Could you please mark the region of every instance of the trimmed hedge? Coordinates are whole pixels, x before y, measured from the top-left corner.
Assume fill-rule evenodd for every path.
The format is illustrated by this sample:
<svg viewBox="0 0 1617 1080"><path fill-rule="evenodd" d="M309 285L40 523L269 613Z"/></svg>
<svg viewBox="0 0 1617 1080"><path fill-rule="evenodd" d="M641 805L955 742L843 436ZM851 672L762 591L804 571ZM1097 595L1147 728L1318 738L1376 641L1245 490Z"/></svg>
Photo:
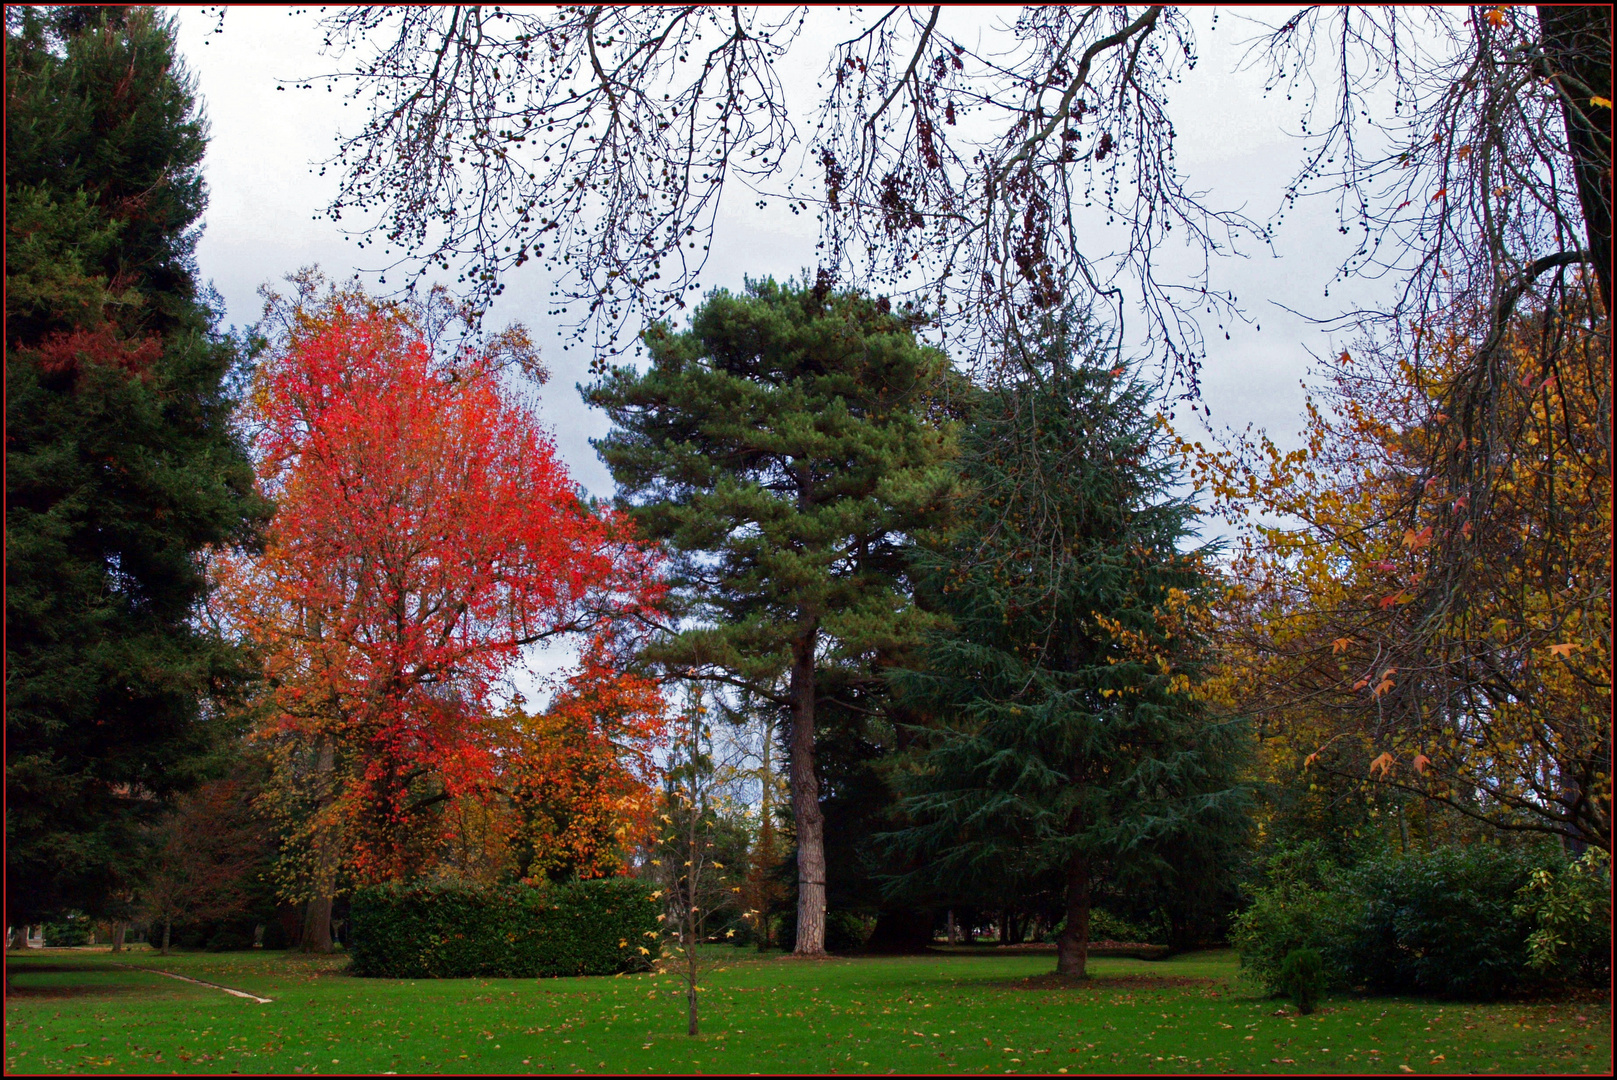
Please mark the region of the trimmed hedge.
<svg viewBox="0 0 1617 1080"><path fill-rule="evenodd" d="M647 968L657 949L659 907L646 883L626 878L603 878L550 886L483 886L461 883L393 883L361 889L354 894L350 911L352 975L383 978L534 977L614 974Z"/></svg>

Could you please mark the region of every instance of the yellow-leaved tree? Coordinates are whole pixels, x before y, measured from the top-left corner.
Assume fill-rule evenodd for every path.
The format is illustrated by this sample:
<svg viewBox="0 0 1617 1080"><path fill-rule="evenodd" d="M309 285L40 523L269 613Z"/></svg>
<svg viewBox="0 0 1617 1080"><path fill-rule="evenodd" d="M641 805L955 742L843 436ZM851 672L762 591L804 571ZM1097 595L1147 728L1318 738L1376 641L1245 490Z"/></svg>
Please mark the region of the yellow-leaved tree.
<svg viewBox="0 0 1617 1080"><path fill-rule="evenodd" d="M1609 851L1611 831L1611 375L1609 333L1599 308L1585 304L1582 312L1525 310L1487 327L1427 333L1420 365L1373 344L1327 361L1325 388L1309 397L1304 445L1287 453L1250 429L1224 448L1180 441L1196 475L1240 532L1232 552L1232 588L1224 608L1227 668L1220 683L1236 708L1254 715L1267 738L1264 760L1272 778L1393 789L1504 830L1546 833Z"/></svg>

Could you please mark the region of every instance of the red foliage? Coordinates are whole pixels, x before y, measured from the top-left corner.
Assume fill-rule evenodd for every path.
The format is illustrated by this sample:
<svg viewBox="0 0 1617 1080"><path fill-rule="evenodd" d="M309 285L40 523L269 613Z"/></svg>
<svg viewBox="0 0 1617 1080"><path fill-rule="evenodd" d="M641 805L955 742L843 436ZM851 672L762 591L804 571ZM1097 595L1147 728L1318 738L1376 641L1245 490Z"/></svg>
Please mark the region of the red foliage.
<svg viewBox="0 0 1617 1080"><path fill-rule="evenodd" d="M425 776L437 784L437 795L452 799L490 784L497 770L499 737L488 722L490 692L527 645L559 633L596 630L659 600L655 556L634 542L626 520L584 504L533 414L502 387L496 366L469 349L441 363L405 320L373 306L361 311L338 307L263 369L255 400L262 484L279 505L263 557L240 569L241 618L266 655L280 732L336 747L349 857L365 877L398 874L396 839Z"/></svg>
<svg viewBox="0 0 1617 1080"><path fill-rule="evenodd" d="M116 334L112 324L104 322L93 328L53 333L38 346L40 368L47 375L76 374L84 362L118 368L142 380L150 378L150 368L162 354L162 341L154 336L132 341L121 339Z"/></svg>

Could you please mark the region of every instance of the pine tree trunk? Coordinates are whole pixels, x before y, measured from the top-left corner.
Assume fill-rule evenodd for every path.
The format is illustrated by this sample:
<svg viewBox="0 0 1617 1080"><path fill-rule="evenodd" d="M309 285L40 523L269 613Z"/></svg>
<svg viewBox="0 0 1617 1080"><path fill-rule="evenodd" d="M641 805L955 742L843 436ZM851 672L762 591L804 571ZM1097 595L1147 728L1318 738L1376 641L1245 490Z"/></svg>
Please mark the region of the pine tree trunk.
<svg viewBox="0 0 1617 1080"><path fill-rule="evenodd" d="M806 629L794 644L790 691L792 717L790 779L798 849L798 915L794 955L816 957L825 955L826 880L823 838L823 816L820 807L815 755L815 717L814 654L817 641L817 620L805 617Z"/></svg>
<svg viewBox="0 0 1617 1080"><path fill-rule="evenodd" d="M1080 855L1075 855L1069 860L1066 877L1066 925L1058 941L1057 974L1077 978L1087 978L1087 955L1089 940L1090 902L1090 883L1087 859Z"/></svg>

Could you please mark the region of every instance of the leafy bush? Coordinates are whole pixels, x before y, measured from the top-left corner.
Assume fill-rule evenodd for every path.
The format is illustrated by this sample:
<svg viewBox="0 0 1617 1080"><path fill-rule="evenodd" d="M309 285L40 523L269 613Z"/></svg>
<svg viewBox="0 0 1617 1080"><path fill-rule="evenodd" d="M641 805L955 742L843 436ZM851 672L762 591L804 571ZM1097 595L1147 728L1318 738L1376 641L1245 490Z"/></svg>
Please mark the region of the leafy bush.
<svg viewBox="0 0 1617 1080"><path fill-rule="evenodd" d="M657 946L658 908L647 884L622 877L546 886L484 886L462 883L395 883L361 889L353 897L350 914L352 975L387 978L522 977L614 974L646 967Z"/></svg>
<svg viewBox="0 0 1617 1080"><path fill-rule="evenodd" d="M1376 991L1428 993L1447 997L1494 998L1516 986L1528 972L1526 940L1532 926L1515 912L1516 895L1529 881L1535 862L1528 854L1483 843L1366 860L1349 874L1343 884L1357 902L1336 946L1340 964L1350 981Z"/></svg>
<svg viewBox="0 0 1617 1080"><path fill-rule="evenodd" d="M1096 907L1091 910L1089 930L1089 941L1111 941L1133 944L1162 944L1165 936L1161 928L1152 929L1149 925L1143 925L1117 916L1105 908ZM1064 919L1056 933L1056 938L1065 924Z"/></svg>
<svg viewBox="0 0 1617 1080"><path fill-rule="evenodd" d="M1288 953L1282 963L1279 974L1279 980L1286 993L1291 997L1301 1014L1307 1015L1313 1012L1315 1002L1325 987L1326 978L1324 966L1319 952L1311 948L1299 948Z"/></svg>
<svg viewBox="0 0 1617 1080"><path fill-rule="evenodd" d="M1338 869L1324 854L1318 841L1281 849L1268 860L1265 871L1266 885L1257 889L1249 906L1233 921L1230 942L1239 950L1244 974L1276 996L1290 993L1281 974L1287 957L1298 950L1313 950L1322 959L1321 988L1343 983L1340 967L1334 961L1341 920L1355 901L1341 890Z"/></svg>
<svg viewBox="0 0 1617 1080"><path fill-rule="evenodd" d="M852 952L861 948L869 936L870 928L866 921L856 914L845 911L829 911L826 916L825 947L828 952Z"/></svg>
<svg viewBox="0 0 1617 1080"><path fill-rule="evenodd" d="M93 928L89 919L82 916L69 915L60 922L46 924L43 928L44 946L51 948L62 948L82 946L90 943L93 932Z"/></svg>
<svg viewBox="0 0 1617 1080"><path fill-rule="evenodd" d="M1582 980L1598 986L1609 983L1611 967L1611 881L1609 856L1592 848L1579 859L1554 870L1543 866L1532 871L1528 883L1519 891L1514 913L1536 926L1527 937L1528 965L1544 976Z"/></svg>

